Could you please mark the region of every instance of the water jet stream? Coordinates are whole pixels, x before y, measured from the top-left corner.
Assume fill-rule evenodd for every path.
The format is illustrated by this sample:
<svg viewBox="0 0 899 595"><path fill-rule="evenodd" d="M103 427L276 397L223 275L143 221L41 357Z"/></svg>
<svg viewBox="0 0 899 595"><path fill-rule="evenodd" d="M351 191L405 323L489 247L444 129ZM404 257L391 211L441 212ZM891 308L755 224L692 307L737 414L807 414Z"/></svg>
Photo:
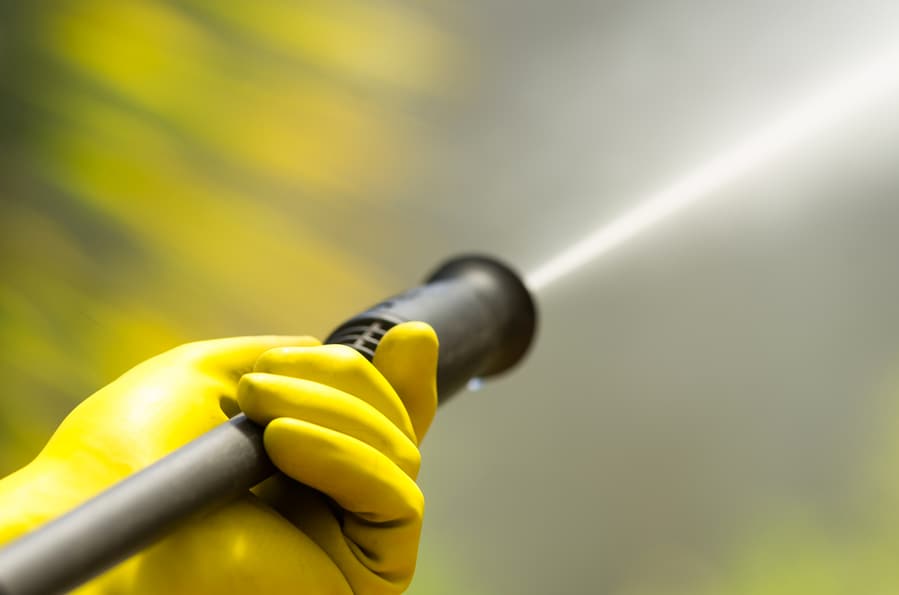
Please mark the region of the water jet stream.
<svg viewBox="0 0 899 595"><path fill-rule="evenodd" d="M746 138L657 192L635 202L636 206L610 221L601 223L598 227L536 268L526 276L526 283L533 292L542 292L560 280L581 269L625 242L707 199L726 197L719 190L751 172L820 137L823 133L889 96L899 88L899 47L893 47L858 67L819 86L796 102L768 124Z"/></svg>

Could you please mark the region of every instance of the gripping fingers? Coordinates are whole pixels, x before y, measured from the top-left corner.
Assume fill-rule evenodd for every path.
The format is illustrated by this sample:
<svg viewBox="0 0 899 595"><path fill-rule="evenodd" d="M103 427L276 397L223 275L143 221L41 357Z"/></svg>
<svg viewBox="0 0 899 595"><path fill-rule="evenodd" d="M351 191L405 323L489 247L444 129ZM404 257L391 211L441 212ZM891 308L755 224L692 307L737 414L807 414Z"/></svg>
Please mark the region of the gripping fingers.
<svg viewBox="0 0 899 595"><path fill-rule="evenodd" d="M339 521L328 515L324 518L300 518L302 529L326 551L350 583L355 593L390 594L402 592L408 584L414 571L423 513L424 501L419 488L407 474L380 451L348 435L292 418L277 418L267 425L264 436L265 447L274 464L289 477L326 495L347 512Z"/></svg>
<svg viewBox="0 0 899 595"><path fill-rule="evenodd" d="M384 454L410 477L414 478L417 474L420 463L419 451L413 441L409 438L387 418L371 405L349 394L332 387L307 380L256 372L243 377L238 388L238 402L242 411L259 424L265 425L277 418L295 418L352 437Z"/></svg>
<svg viewBox="0 0 899 595"><path fill-rule="evenodd" d="M400 324L385 335L371 364L349 346L329 345L312 348L278 348L264 354L256 363L255 372L244 376L238 389L239 406L249 417L266 426L264 445L274 464L295 482L284 484L272 494L280 502L293 486L307 486L331 499L345 513L335 514L321 508L327 498L320 497L313 509L290 498L291 506L282 504L281 513L317 543L338 566L356 593L382 594L403 592L414 572L424 504L422 495L414 481L420 462L417 442L424 434L435 412L437 343L434 331L424 323Z"/></svg>
<svg viewBox="0 0 899 595"><path fill-rule="evenodd" d="M403 470L380 451L348 435L304 421L290 418L277 418L267 426L264 436L266 450L276 466L293 479L329 495L343 508L370 523L419 523L423 512L423 496L415 483Z"/></svg>
<svg viewBox="0 0 899 595"><path fill-rule="evenodd" d="M355 396L375 408L408 436L414 439L415 433L405 406L388 381L378 370L359 353L350 347L342 345L325 345L314 348L292 347L273 349L260 356L254 371L304 379L326 385Z"/></svg>

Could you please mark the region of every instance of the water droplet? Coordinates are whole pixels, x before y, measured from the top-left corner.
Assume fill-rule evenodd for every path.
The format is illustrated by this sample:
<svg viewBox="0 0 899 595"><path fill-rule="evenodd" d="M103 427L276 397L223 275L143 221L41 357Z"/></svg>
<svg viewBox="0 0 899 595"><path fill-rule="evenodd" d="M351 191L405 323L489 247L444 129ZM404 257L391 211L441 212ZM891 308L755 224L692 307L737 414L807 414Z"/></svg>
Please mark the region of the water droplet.
<svg viewBox="0 0 899 595"><path fill-rule="evenodd" d="M470 379L467 384L467 389L472 392L476 392L480 390L484 385L484 380L480 378L475 377Z"/></svg>

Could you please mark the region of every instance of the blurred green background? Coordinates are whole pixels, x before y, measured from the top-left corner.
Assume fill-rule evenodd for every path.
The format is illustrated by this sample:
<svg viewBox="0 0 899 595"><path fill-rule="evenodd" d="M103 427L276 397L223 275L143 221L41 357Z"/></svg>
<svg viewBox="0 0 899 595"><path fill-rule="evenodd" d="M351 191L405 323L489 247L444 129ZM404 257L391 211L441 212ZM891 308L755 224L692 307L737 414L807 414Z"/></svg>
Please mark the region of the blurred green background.
<svg viewBox="0 0 899 595"><path fill-rule="evenodd" d="M436 262L458 251L488 251L526 270L765 123L819 82L850 69L896 43L899 6L885 0L776 2L517 0L455 3L345 0L250 2L85 0L0 4L0 378L0 473L27 463L72 405L149 355L188 340L240 334L307 333L322 336L346 316L421 278ZM426 444L422 484L429 503L415 593L562 593L794 595L892 594L899 592L899 289L894 256L899 250L899 111L894 100L850 119L811 146L719 192L716 200L541 294L542 327L536 348L521 370L443 408Z"/></svg>

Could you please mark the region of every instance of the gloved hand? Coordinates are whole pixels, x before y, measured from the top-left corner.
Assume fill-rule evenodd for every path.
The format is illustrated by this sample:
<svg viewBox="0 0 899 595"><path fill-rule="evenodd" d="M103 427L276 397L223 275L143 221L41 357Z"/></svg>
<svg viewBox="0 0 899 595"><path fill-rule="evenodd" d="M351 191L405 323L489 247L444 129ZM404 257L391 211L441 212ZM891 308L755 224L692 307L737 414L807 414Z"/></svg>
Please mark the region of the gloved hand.
<svg viewBox="0 0 899 595"><path fill-rule="evenodd" d="M420 464L418 444L432 420L436 405L437 338L425 323L406 323L392 328L381 341L372 364L350 347L320 344L309 337L245 337L187 344L144 362L83 402L64 421L34 462L0 482L0 544L10 540L60 514L220 424L239 410L265 426L264 443L270 458L282 472L238 500L190 522L160 542L82 587L83 593L353 593L357 595L403 592L415 568L424 499L414 481Z"/></svg>

